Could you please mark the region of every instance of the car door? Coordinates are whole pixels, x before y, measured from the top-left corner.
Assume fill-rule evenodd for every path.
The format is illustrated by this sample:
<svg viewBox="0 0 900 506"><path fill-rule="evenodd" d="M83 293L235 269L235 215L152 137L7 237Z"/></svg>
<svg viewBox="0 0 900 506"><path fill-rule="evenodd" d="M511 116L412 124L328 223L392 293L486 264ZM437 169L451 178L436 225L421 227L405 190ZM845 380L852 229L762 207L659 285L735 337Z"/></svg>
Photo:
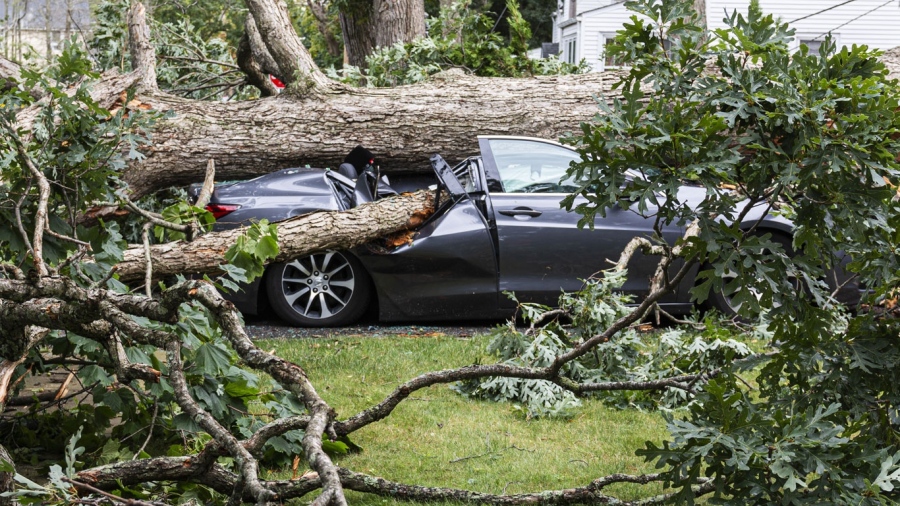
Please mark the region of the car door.
<svg viewBox="0 0 900 506"><path fill-rule="evenodd" d="M379 312L381 321L437 319L490 319L510 314L498 306L497 289L498 268L492 229L488 217L486 196L480 189L480 169L474 160L468 160L457 166L459 175L437 155L431 159L437 176L443 183L439 208L408 240L386 251L373 250L371 246L359 249L360 258L372 278L378 294Z"/></svg>
<svg viewBox="0 0 900 506"><path fill-rule="evenodd" d="M612 265L606 260L617 260L627 243L635 236L651 235L653 221L632 211L616 207L607 210L607 216L596 218L593 229L577 227L580 215L560 208L560 202L574 187L563 180L570 162L578 160L578 154L569 148L549 141L535 139L502 137L479 137L495 220L498 247L500 291L513 291L520 300L555 305L562 290L575 291L582 287L584 279ZM649 292L648 281L655 269L656 259L637 254L629 265L629 276L623 290L640 298ZM672 227L665 232L672 243L681 233L678 227ZM514 303L502 294L500 304L508 306Z"/></svg>

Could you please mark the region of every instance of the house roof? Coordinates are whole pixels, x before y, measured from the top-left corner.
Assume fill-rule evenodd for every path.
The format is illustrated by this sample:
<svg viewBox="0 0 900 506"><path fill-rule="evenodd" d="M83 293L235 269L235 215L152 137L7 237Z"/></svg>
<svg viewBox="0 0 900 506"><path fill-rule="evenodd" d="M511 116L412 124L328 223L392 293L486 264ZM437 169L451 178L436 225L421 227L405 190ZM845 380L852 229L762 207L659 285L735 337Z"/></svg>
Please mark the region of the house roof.
<svg viewBox="0 0 900 506"><path fill-rule="evenodd" d="M612 0L609 4L597 7L587 10L581 12L576 15L579 16L586 14L591 13L598 11L607 9L611 7L618 6L624 6L625 0Z"/></svg>

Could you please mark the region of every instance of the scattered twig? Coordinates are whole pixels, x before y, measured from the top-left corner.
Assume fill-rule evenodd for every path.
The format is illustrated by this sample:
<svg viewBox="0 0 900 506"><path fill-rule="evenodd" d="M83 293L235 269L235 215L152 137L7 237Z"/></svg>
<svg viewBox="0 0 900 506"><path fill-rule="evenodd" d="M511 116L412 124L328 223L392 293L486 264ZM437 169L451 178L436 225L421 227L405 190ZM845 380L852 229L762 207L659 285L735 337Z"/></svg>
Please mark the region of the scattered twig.
<svg viewBox="0 0 900 506"><path fill-rule="evenodd" d="M140 448L131 459L134 460L143 452L149 443L152 437L153 431L157 417L158 411L158 402L154 399L153 411L149 427L147 436L145 440Z"/></svg>
<svg viewBox="0 0 900 506"><path fill-rule="evenodd" d="M124 504L128 506L158 506L162 503L154 502L150 502L132 499L128 499L120 497L84 483L73 480L67 477L62 477L63 481L71 484L78 488L86 490L94 494L97 494L116 502Z"/></svg>
<svg viewBox="0 0 900 506"><path fill-rule="evenodd" d="M173 60L186 61L198 63L206 63L215 65L219 65L225 67L235 69L240 69L237 65L231 63L214 60L199 58L182 57L176 56L165 55L160 57L160 59L165 60Z"/></svg>
<svg viewBox="0 0 900 506"><path fill-rule="evenodd" d="M98 383L94 383L83 387L77 391L58 399L54 400L55 393L49 392L27 396L21 396L10 398L6 404L8 406L29 406L36 402L41 403L47 403L46 405L39 408L33 414L46 410L55 405L59 405L92 389Z"/></svg>
<svg viewBox="0 0 900 506"><path fill-rule="evenodd" d="M501 494L506 495L507 493L508 487L511 485L525 483L521 481L510 481L505 484L502 490Z"/></svg>
<svg viewBox="0 0 900 506"><path fill-rule="evenodd" d="M199 208L205 208L209 203L214 189L215 171L215 162L213 159L209 159L206 170L204 181L198 196L197 200L194 205Z"/></svg>
<svg viewBox="0 0 900 506"><path fill-rule="evenodd" d="M127 196L123 196L125 203L125 207L131 211L143 217L153 224L167 229L177 231L185 234L190 239L193 235L193 227L189 224L178 224L166 221L160 214L147 211L138 206Z"/></svg>
<svg viewBox="0 0 900 506"><path fill-rule="evenodd" d="M153 264L150 246L150 236L149 232L151 227L153 226L151 222L147 222L142 227L142 240L144 248L144 254L146 263L144 285L147 298L152 298L152 280Z"/></svg>
<svg viewBox="0 0 900 506"><path fill-rule="evenodd" d="M102 278L96 281L91 284L91 288L94 289L104 286L114 276L118 270L117 266L112 266L106 273ZM86 278L89 280L90 282L90 278Z"/></svg>
<svg viewBox="0 0 900 506"><path fill-rule="evenodd" d="M190 88L186 88L171 90L167 90L168 93L177 94L184 94L216 88L231 88L246 83L246 79L239 79L239 80L220 83L214 83Z"/></svg>
<svg viewBox="0 0 900 506"><path fill-rule="evenodd" d="M487 456L495 456L494 452L488 452L476 455L472 455L464 457L457 458L447 461L452 464L464 461L469 460L475 459Z"/></svg>
<svg viewBox="0 0 900 506"><path fill-rule="evenodd" d="M687 320L678 318L661 308L662 307L657 306L657 312L661 315L665 317L674 323L682 325L687 325L692 327L698 330L705 330L707 325L700 323L694 322Z"/></svg>
<svg viewBox="0 0 900 506"><path fill-rule="evenodd" d="M68 386L75 377L74 373L70 372L67 377L64 381L60 386L53 398L54 401L57 401L64 397L68 390Z"/></svg>

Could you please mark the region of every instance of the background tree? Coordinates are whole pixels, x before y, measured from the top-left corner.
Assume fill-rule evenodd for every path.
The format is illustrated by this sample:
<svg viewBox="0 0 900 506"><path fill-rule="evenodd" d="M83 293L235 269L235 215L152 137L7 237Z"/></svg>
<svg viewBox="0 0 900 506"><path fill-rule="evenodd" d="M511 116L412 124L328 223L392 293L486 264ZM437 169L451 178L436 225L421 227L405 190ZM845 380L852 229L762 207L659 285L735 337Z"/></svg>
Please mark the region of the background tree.
<svg viewBox="0 0 900 506"><path fill-rule="evenodd" d="M518 2L518 7L521 12L521 17L527 21L532 33L527 41L527 47L531 49L541 47L541 43L551 42L554 19L550 16L559 8L555 3L539 0L523 0ZM507 6L506 2L495 1L490 4L490 11L495 18L495 29L502 37L510 38L510 29Z"/></svg>
<svg viewBox="0 0 900 506"><path fill-rule="evenodd" d="M367 56L376 48L390 46L397 42L409 42L425 34L425 5L423 0L341 0L337 3L340 14L340 21L348 64L365 69Z"/></svg>
<svg viewBox="0 0 900 506"><path fill-rule="evenodd" d="M344 62L344 50L338 11L335 3L328 0L307 0L307 9L292 9L292 19L300 19L300 28L299 33L303 33L305 38L309 41L308 47L319 68L342 67Z"/></svg>
<svg viewBox="0 0 900 506"><path fill-rule="evenodd" d="M496 29L497 23L489 14L479 12L469 1L461 1L442 11L439 16L428 20L428 35L407 43L397 43L391 46L377 49L367 57L367 67L362 69L348 65L338 73L329 71L329 75L346 83L359 86L389 87L418 83L439 72L451 70L487 77L521 77L537 75L562 75L584 73L591 67L585 62L575 65L560 61L557 57L533 59L527 57L528 41L531 37L529 25L519 11L517 1L510 0L505 3L504 11L508 34L506 38Z"/></svg>

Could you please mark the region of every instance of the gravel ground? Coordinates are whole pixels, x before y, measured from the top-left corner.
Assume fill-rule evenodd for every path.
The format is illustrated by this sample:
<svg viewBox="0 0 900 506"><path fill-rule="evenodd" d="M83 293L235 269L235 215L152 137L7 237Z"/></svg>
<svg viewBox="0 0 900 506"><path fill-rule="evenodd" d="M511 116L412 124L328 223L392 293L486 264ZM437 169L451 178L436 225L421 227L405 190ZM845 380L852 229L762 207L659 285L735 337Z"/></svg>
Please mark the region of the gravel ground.
<svg viewBox="0 0 900 506"><path fill-rule="evenodd" d="M348 336L359 337L375 337L394 336L429 337L448 336L462 338L468 338L478 334L488 333L501 322L493 321L459 322L453 325L442 323L419 323L407 325L384 325L372 322L347 327L333 328L307 328L291 327L278 320L270 319L254 319L248 316L245 321L248 334L251 339L286 338L323 338Z"/></svg>

